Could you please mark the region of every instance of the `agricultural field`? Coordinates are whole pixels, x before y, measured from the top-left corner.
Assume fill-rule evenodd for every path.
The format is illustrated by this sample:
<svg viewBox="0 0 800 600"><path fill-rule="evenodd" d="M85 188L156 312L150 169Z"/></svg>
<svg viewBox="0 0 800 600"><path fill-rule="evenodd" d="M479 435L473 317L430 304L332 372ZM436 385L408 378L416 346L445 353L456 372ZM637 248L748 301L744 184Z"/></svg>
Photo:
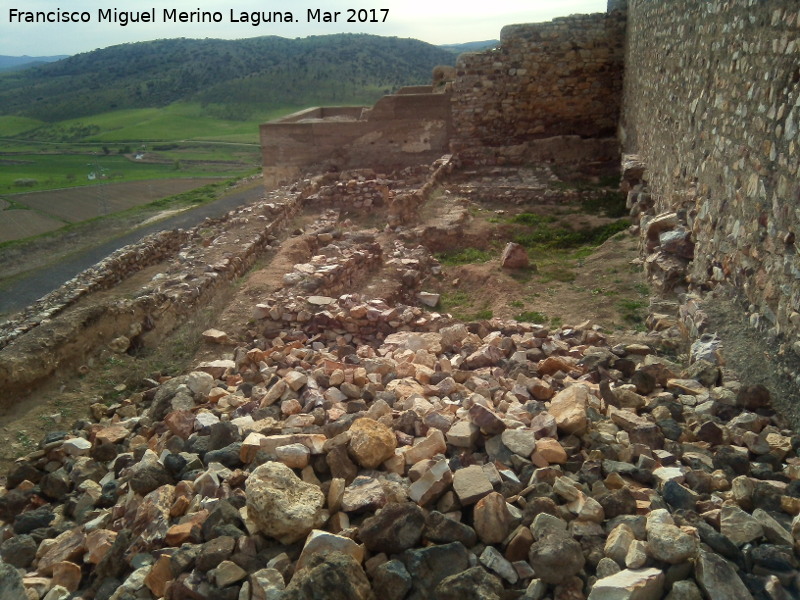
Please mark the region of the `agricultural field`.
<svg viewBox="0 0 800 600"><path fill-rule="evenodd" d="M104 216L146 204L170 196L188 191L221 180L206 178L158 180L106 184L95 186L36 192L15 195L10 201L0 200L0 243L24 238L55 230L69 224Z"/></svg>

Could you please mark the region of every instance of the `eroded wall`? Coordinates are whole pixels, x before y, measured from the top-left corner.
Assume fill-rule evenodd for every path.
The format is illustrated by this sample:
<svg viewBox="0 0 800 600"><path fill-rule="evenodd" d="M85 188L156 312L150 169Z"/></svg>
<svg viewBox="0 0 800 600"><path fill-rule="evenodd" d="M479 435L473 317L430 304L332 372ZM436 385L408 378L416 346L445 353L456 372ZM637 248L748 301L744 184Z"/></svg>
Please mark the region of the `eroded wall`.
<svg viewBox="0 0 800 600"><path fill-rule="evenodd" d="M800 170L798 128L800 121L800 7L796 0L703 0L674 0L670 1L632 0L629 5L623 121L620 132L625 151L639 154L646 166L646 175L657 212L676 211L690 229L696 245L689 271L691 283L702 288L723 284L737 288L753 306L750 322L775 334L786 334L785 340L800 351L800 265L796 235L800 226Z"/></svg>
<svg viewBox="0 0 800 600"><path fill-rule="evenodd" d="M625 11L614 11L607 14L577 15L544 23L506 26L501 33L501 44L498 49L461 55L458 60L453 97L453 132L452 149L467 161L490 162L495 156L513 160L516 154L523 161L526 147L536 140L558 136L578 136L582 138L615 137L620 112L623 72Z"/></svg>

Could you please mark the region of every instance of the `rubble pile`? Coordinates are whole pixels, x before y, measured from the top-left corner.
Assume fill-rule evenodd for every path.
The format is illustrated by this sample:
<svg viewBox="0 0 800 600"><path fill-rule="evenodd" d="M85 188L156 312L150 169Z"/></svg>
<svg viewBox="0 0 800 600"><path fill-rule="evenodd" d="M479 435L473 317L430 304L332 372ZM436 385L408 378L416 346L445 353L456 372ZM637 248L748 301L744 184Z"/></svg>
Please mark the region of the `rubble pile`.
<svg viewBox="0 0 800 600"><path fill-rule="evenodd" d="M685 369L642 344L613 344L588 324L551 330L538 325L500 321L464 324L412 307L386 305L349 295L321 304L304 299L312 316L302 326L274 330L182 376L162 380L114 405L92 404L90 419L44 437L41 449L14 465L0 494L0 597L40 599L88 598L122 600L138 598L262 600L276 598L431 599L787 598L798 592L796 546L800 530L800 464L796 452L800 440L771 409L768 391L723 379L716 353L703 352Z"/></svg>

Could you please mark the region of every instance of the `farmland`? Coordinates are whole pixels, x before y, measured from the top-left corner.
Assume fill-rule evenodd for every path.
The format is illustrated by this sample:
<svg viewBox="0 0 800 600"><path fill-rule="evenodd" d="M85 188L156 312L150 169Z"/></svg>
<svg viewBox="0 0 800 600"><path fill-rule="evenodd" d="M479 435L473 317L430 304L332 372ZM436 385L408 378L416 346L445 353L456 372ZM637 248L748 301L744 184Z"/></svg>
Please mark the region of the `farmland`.
<svg viewBox="0 0 800 600"><path fill-rule="evenodd" d="M219 180L215 179L182 178L106 184L94 186L20 194L13 196L11 201L0 201L0 243L24 238L55 230L71 223L76 223L119 212L191 190Z"/></svg>

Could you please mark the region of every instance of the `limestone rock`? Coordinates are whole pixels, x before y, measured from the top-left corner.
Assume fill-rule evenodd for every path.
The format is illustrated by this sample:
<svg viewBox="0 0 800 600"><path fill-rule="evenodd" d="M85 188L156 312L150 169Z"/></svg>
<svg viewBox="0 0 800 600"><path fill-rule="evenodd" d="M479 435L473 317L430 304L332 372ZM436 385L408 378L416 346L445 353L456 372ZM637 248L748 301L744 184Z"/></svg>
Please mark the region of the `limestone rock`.
<svg viewBox="0 0 800 600"><path fill-rule="evenodd" d="M736 506L731 506L727 505L722 507L720 518L720 533L725 536L737 545L741 546L747 543L761 538L764 534L763 528L754 517Z"/></svg>
<svg viewBox="0 0 800 600"><path fill-rule="evenodd" d="M502 432L501 437L503 444L516 454L528 459L536 448L536 439L535 434L532 430L519 428L521 429L508 429Z"/></svg>
<svg viewBox="0 0 800 600"><path fill-rule="evenodd" d="M654 558L671 564L675 564L687 561L695 555L698 546L697 540L674 525L658 523L648 528L647 541L650 553Z"/></svg>
<svg viewBox="0 0 800 600"><path fill-rule="evenodd" d="M505 246L501 256L501 265L503 268L516 269L529 267L529 259L527 251L525 247L519 244L513 242L509 242Z"/></svg>
<svg viewBox="0 0 800 600"><path fill-rule="evenodd" d="M327 514L322 508L325 500L324 495L317 486L303 482L294 474L290 468L280 463L265 463L254 470L247 479L246 490L248 516L265 535L276 538L282 543L291 543L303 538L313 529L318 528L327 520Z"/></svg>
<svg viewBox="0 0 800 600"><path fill-rule="evenodd" d="M588 600L660 600L662 596L665 577L661 570L654 568L646 569L625 569L615 574L598 580L591 590Z"/></svg>
<svg viewBox="0 0 800 600"><path fill-rule="evenodd" d="M319 530L314 530L309 534L295 568L298 571L306 567L312 557L321 554L328 554L334 552L340 553L348 555L361 564L364 558L364 548L351 539L346 537Z"/></svg>
<svg viewBox="0 0 800 600"><path fill-rule="evenodd" d="M394 433L390 428L379 422L369 418L362 418L355 421L349 430L351 435L349 449L352 456L362 467L372 469L376 468L389 458L393 456L397 443Z"/></svg>
<svg viewBox="0 0 800 600"><path fill-rule="evenodd" d="M400 555L400 559L404 564L412 579L413 585L411 592L406 596L406 600L423 600L431 598L431 592L447 577L463 572L469 568L469 553L460 542L453 543L408 550Z"/></svg>
<svg viewBox="0 0 800 600"><path fill-rule="evenodd" d="M453 488L460 501L463 505L473 504L493 491L493 487L484 470L479 465L472 465L465 468L457 470L453 476Z"/></svg>
<svg viewBox="0 0 800 600"><path fill-rule="evenodd" d="M412 579L405 566L400 560L394 559L386 562L377 567L372 574L373 584L373 590L379 590L380 596L383 600L403 600L412 586Z"/></svg>
<svg viewBox="0 0 800 600"><path fill-rule="evenodd" d="M476 503L473 513L474 528L483 544L498 544L504 540L510 532L512 517L504 497L499 492L491 492Z"/></svg>
<svg viewBox="0 0 800 600"><path fill-rule="evenodd" d="M566 434L582 435L588 427L587 409L589 396L589 391L587 387L582 385L573 385L561 391L552 398L548 412L555 419L558 429Z"/></svg>

